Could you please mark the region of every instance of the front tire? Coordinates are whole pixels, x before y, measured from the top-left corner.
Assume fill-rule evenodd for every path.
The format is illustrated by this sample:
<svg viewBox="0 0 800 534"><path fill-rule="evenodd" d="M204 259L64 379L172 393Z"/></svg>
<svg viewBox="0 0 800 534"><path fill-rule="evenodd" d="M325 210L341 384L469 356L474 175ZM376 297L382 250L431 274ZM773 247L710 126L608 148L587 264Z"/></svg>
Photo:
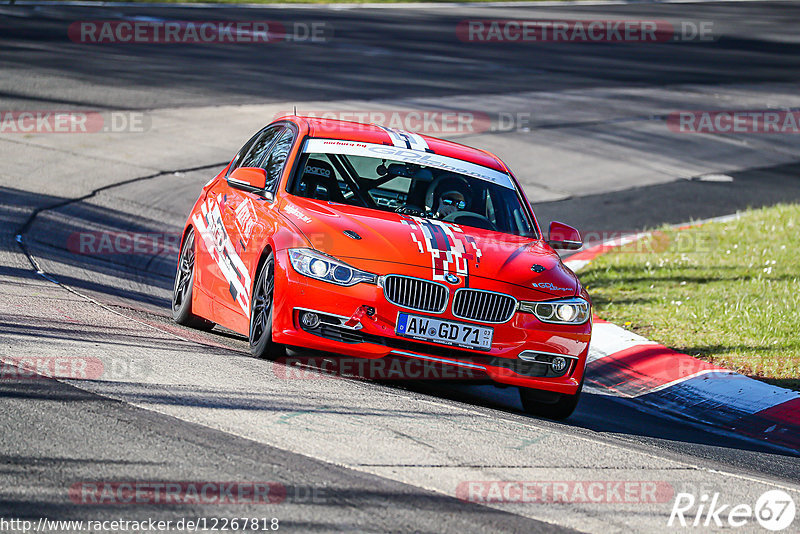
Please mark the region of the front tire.
<svg viewBox="0 0 800 534"><path fill-rule="evenodd" d="M251 305L249 337L251 355L263 359L275 360L285 353L284 347L272 341L272 335L274 288L274 255L270 252L260 268L254 287Z"/></svg>
<svg viewBox="0 0 800 534"><path fill-rule="evenodd" d="M194 229L190 228L187 233L182 245L177 268L173 290L172 303L172 314L175 322L182 325L203 330L211 330L215 324L192 313L192 300L195 262Z"/></svg>
<svg viewBox="0 0 800 534"><path fill-rule="evenodd" d="M576 393L572 395L547 392L521 387L519 388L520 398L525 412L531 415L556 420L562 420L567 418L572 415L577 406L583 387L583 382L582 380Z"/></svg>

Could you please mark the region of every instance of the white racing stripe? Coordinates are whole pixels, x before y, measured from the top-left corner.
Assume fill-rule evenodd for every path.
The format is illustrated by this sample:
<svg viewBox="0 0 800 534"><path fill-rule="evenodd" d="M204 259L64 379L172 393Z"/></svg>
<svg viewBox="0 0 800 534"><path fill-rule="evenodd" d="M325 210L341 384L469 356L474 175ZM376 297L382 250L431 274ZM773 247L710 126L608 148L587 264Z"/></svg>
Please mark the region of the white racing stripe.
<svg viewBox="0 0 800 534"><path fill-rule="evenodd" d="M198 214L193 217L195 227L205 243L207 249L231 287L231 296L241 308L248 317L250 312L250 302L249 289L251 285L251 278L242 260L236 251L224 226L218 204L213 198L209 198L201 206L202 215Z"/></svg>
<svg viewBox="0 0 800 534"><path fill-rule="evenodd" d="M386 131L389 135L395 147L426 151L429 150L429 146L422 136L415 133L397 129L385 127L377 124L376 126Z"/></svg>

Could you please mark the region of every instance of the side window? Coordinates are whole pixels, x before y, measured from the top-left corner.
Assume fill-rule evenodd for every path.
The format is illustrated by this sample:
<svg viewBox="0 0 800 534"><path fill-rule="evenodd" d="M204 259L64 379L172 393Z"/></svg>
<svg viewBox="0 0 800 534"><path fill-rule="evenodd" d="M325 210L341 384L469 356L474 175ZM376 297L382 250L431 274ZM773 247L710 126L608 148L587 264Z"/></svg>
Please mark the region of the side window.
<svg viewBox="0 0 800 534"><path fill-rule="evenodd" d="M259 163L270 148L278 134L284 129L280 126L276 126L265 130L252 145L246 154L235 167L259 167Z"/></svg>
<svg viewBox="0 0 800 534"><path fill-rule="evenodd" d="M308 198L352 204L358 200L350 187L336 170L328 156L324 154L311 154L305 156L299 172L299 179L295 181L294 194Z"/></svg>
<svg viewBox="0 0 800 534"><path fill-rule="evenodd" d="M259 137L260 133L257 133L247 141L243 147L239 151L234 158L232 162L228 171L228 174L238 167L239 167L243 157L246 155L250 148L255 142Z"/></svg>
<svg viewBox="0 0 800 534"><path fill-rule="evenodd" d="M278 140L261 166L266 170L266 191L274 191L276 185L281 175L294 139L294 134L291 130L287 129L283 133Z"/></svg>

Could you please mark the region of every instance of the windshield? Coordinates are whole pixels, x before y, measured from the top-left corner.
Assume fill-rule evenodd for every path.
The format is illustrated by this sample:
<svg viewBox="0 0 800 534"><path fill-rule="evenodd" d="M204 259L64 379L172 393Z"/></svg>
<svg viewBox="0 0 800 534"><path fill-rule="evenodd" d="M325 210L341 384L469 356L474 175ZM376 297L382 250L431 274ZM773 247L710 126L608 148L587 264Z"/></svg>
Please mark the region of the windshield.
<svg viewBox="0 0 800 534"><path fill-rule="evenodd" d="M299 196L450 222L457 224L528 237L537 237L534 226L522 204L515 188L508 175L459 160L405 150L398 151L379 145L371 145L388 155L394 155L395 159L363 155L365 143L352 144L363 150L337 148L333 150L325 150L318 139L312 139L307 145L289 192ZM325 152L307 151L322 147Z"/></svg>

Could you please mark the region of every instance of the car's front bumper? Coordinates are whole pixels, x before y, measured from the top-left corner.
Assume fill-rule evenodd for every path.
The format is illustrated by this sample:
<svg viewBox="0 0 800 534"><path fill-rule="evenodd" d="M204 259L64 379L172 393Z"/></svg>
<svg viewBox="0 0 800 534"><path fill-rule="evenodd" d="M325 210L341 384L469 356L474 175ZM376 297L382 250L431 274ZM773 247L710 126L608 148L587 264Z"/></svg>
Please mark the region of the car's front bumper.
<svg viewBox="0 0 800 534"><path fill-rule="evenodd" d="M582 381L592 329L591 320L581 325L563 325L542 323L532 314L517 312L508 322L501 324L473 323L495 329L490 351L477 351L410 339L397 335L395 329L398 314L402 312L460 322L466 322L451 315L449 309L441 314L428 314L399 307L385 300L381 286L363 283L347 288L305 277L295 272L289 263L286 251L276 253L276 280L273 322L273 339L281 344L365 359L408 358L462 370L452 376L467 379L477 379L482 376L499 383L574 395ZM304 312L313 312L324 319L319 328L310 328L301 324L300 317ZM568 361L568 368L560 375L554 371L548 362L558 355ZM481 281L473 280L472 287L508 293L508 284L484 282L484 287L475 287ZM424 278L426 269L403 266L391 266L402 270L399 274ZM442 376L435 373L429 376L436 378Z"/></svg>

